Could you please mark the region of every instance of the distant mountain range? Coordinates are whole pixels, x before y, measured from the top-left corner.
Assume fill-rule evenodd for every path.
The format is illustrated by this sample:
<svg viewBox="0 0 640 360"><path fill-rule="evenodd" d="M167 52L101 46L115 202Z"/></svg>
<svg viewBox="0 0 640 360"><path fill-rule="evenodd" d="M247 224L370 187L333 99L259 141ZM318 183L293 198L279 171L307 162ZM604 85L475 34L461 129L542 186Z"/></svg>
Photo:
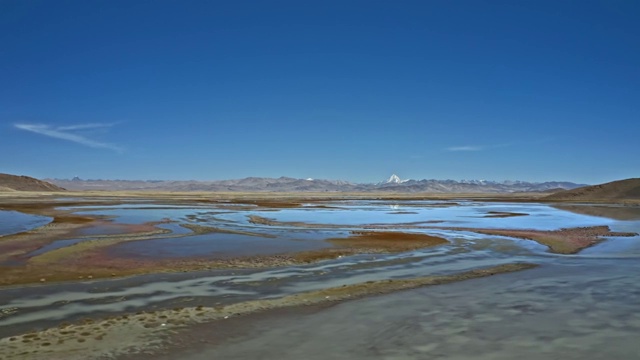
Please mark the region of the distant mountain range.
<svg viewBox="0 0 640 360"><path fill-rule="evenodd" d="M133 190L159 191L248 192L377 192L400 193L499 193L542 192L551 194L543 198L548 201L565 201L574 202L623 200L636 201L640 200L640 178L626 179L592 186L567 182L545 182L539 183L520 181L505 181L501 182L481 180L422 180L402 179L394 174L389 179L376 183L361 184L338 180L299 179L286 177L274 178L251 177L242 179L213 181L177 181L155 180L142 181L134 180L83 180L77 177L72 179L49 179L45 181L26 176L19 176L0 173L0 192L28 191L53 192L69 190L100 190L104 191Z"/></svg>
<svg viewBox="0 0 640 360"><path fill-rule="evenodd" d="M520 181L507 181L501 182L481 180L424 180L402 179L394 174L387 180L377 183L353 183L341 180L301 179L287 177L273 178L251 177L241 179L209 181L128 180L83 180L77 177L71 180L59 179L46 179L51 183L69 190L134 190L167 191L258 192L377 192L417 193L421 192L432 193L502 193L525 192L551 192L577 188L586 185L569 182L545 182L539 183Z"/></svg>
<svg viewBox="0 0 640 360"><path fill-rule="evenodd" d="M392 174L388 180L382 183L378 183L381 184L400 184L408 181L411 179L407 179L403 180L395 174Z"/></svg>

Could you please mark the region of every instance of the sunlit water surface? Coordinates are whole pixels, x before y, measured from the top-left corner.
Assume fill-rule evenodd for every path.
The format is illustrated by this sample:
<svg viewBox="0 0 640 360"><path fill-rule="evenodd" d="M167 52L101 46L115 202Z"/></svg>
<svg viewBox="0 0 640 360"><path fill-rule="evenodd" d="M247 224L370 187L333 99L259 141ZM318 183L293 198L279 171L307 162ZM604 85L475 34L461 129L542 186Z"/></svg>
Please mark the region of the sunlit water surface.
<svg viewBox="0 0 640 360"><path fill-rule="evenodd" d="M640 358L638 339L640 332L640 284L637 280L640 273L640 265L637 260L582 260L574 259L528 271L439 286L429 287L344 303L311 315L261 318L247 327L243 335L209 348L200 348L179 356L186 360L202 360L214 357L228 359L381 359L529 360L550 359L601 360L609 359L632 360Z"/></svg>
<svg viewBox="0 0 640 360"><path fill-rule="evenodd" d="M444 237L451 244L392 255L358 255L302 266L258 270L212 271L178 274L147 275L124 279L27 287L0 290L0 305L19 309L15 314L0 319L0 336L36 326L47 326L84 317L182 305L229 303L251 299L277 297L293 293L375 280L455 273L482 267L514 262L530 262L543 265L538 269L416 290L346 303L312 316L294 320L282 319L276 329L258 323L254 332L237 344L231 342L216 350L226 358L257 358L267 343L284 358L349 358L420 359L425 358L484 359L512 359L515 354L524 359L537 359L548 354L564 359L600 359L605 347L613 358L626 359L638 349L631 339L640 335L640 281L640 239L636 237L609 239L576 255L565 256L548 253L547 248L532 241L486 235L449 229L414 229L414 225L461 227L554 229L579 226L609 225L614 231L640 232L640 208L625 209L632 215L622 220L607 216L607 209L600 209L597 216L581 210L566 211L542 204L487 203L466 201L443 206L442 202L345 201L327 204L329 209L307 207L277 210L235 210L222 207L172 207L136 205L78 209L80 213L111 216L117 222L132 224L167 219L178 222L160 225L185 235L180 223L200 224L228 230L249 231L263 236L212 234L124 243L113 248L114 254L145 257L190 256L194 253L241 255L253 251L272 253L310 249L328 245L322 240L332 237L344 236L369 224L395 225L397 231L416 231ZM248 222L251 214L282 222L275 226L256 225ZM486 217L493 212L516 212L527 216L499 218ZM59 246L71 246L75 240L69 239ZM306 223L305 227L286 222Z"/></svg>
<svg viewBox="0 0 640 360"><path fill-rule="evenodd" d="M8 211L0 210L0 236L4 236L30 230L45 225L52 221L52 218L48 217L26 214L15 211Z"/></svg>

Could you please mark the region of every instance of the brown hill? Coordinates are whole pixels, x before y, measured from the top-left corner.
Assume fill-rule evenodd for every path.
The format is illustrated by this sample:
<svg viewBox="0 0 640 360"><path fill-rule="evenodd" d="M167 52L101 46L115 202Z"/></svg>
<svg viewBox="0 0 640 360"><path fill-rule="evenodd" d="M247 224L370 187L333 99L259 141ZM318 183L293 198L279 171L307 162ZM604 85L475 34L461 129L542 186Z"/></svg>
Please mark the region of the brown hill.
<svg viewBox="0 0 640 360"><path fill-rule="evenodd" d="M587 186L555 193L544 198L545 200L556 201L592 201L615 200L640 200L640 178L633 178L597 185Z"/></svg>
<svg viewBox="0 0 640 360"><path fill-rule="evenodd" d="M0 191L64 191L65 189L50 183L26 176L20 176L5 174L0 173Z"/></svg>

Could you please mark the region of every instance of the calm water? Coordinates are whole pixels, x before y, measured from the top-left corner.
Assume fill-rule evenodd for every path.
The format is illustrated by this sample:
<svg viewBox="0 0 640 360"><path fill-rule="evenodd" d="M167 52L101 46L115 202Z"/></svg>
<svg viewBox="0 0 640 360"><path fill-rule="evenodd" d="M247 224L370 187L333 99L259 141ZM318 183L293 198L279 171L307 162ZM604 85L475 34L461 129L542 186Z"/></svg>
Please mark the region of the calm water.
<svg viewBox="0 0 640 360"><path fill-rule="evenodd" d="M576 260L544 265L539 269L439 286L429 287L344 303L311 315L260 319L248 327L245 334L217 346L180 354L180 359L193 360L216 358L234 359L372 359L538 360L547 359L604 360L608 359L633 360L640 358L638 339L640 335L640 263L636 260Z"/></svg>
<svg viewBox="0 0 640 360"><path fill-rule="evenodd" d="M392 203L385 201L345 201L324 204L334 208L322 209L311 207L271 210L247 210L241 211L229 210L224 207L191 207L123 205L104 207L94 210L79 211L79 214L104 215L113 217L122 223L137 223L162 220L167 218L181 221L198 223L206 225L223 226L232 224L250 226L247 216L256 215L283 222L300 222L312 224L333 224L349 226L357 226L369 224L397 224L441 221L440 226L452 226L553 229L561 227L589 226L594 224L605 225L616 223L616 219L566 211L542 204L460 202L451 202L451 206L443 206L444 202L439 202L435 205L428 202L400 201ZM490 212L504 212L525 213L530 215L510 218L489 218ZM640 209L630 210L640 213Z"/></svg>
<svg viewBox="0 0 640 360"><path fill-rule="evenodd" d="M343 205L341 209L328 210L306 209L285 209L273 214L262 214L262 216L286 222L293 221L324 224L353 224L357 225L370 224L390 224L440 221L439 226L482 227L491 228L520 228L553 229L560 227L591 226L595 223L602 224L612 224L613 220L563 211L541 204L507 204L485 203L463 203L459 205L447 207L418 207L410 202L401 202L391 205L380 205L375 202L363 203L351 205ZM494 218L486 217L491 212L504 212L525 213L530 215L508 218Z"/></svg>
<svg viewBox="0 0 640 360"><path fill-rule="evenodd" d="M488 203L465 201L448 202L422 201L341 201L323 204L331 209L320 209L309 206L291 209L233 210L224 205L183 206L150 204L127 204L107 206L66 208L76 210L79 215L97 215L109 217L116 223L135 224L171 219L176 222L159 226L172 231L171 235L159 235L152 240L127 242L111 248L112 255L117 256L152 258L185 257L202 255L216 257L262 255L316 249L329 246L324 240L328 238L346 236L353 230L361 230L371 224L378 226L393 225L395 230L419 232L446 237L456 244L467 239L482 242L483 237L470 233L436 230L415 229L416 226L555 229L565 227L607 225L619 231L633 231L640 219L640 209L627 209L633 220L623 221L603 216L608 211L620 211L613 207L605 208L599 207L597 216L562 210L542 204ZM98 226L82 230L77 238L57 241L28 254L25 258L36 256L59 248L73 245L99 235L120 234L124 229L117 227ZM183 237L191 231L179 226L186 223L203 225L231 231L248 231L257 236L217 233ZM13 212L0 212L22 220L2 223L11 225L11 229L22 228L42 223L45 219ZM283 222L276 226L255 225L248 221L251 214ZM528 214L524 216L504 218L487 217L492 212L510 212ZM536 250L535 243L509 240L508 244L522 246L529 250ZM288 225L288 221L309 224L305 227ZM538 247L536 252L545 252L545 247ZM639 214L633 219L634 212Z"/></svg>
<svg viewBox="0 0 640 360"><path fill-rule="evenodd" d="M564 227L603 225L615 226L622 221L561 210L543 204L491 203L464 201L451 202L419 201L340 201L325 204L329 209L306 206L291 209L231 210L226 206L199 206L195 207L137 204L119 205L96 208L78 208L80 214L108 216L120 223L132 224L169 219L179 222L211 226L225 230L248 231L259 236L251 236L228 234L210 234L179 238L168 236L151 241L138 241L121 244L112 248L112 254L116 256L139 257L175 257L203 255L221 257L275 254L283 252L315 249L330 246L322 240L333 237L347 236L349 230L361 230L372 224L376 226L393 225L395 230L419 232L446 237L456 244L470 239L482 242L483 237L469 233L438 230L415 229L415 226L558 229ZM282 222L276 226L255 225L248 221L252 214ZM516 242L509 240L506 244L512 247L516 244L532 251L545 252L547 248L537 247L531 242ZM528 214L524 216L504 218L487 217L492 212L510 212ZM40 249L34 255L60 247L52 243L47 249ZM172 226L176 233L184 234L184 227L180 232L178 223ZM291 222L305 223L305 227L287 224ZM75 240L63 245L72 244L83 240Z"/></svg>
<svg viewBox="0 0 640 360"><path fill-rule="evenodd" d="M308 265L273 269L199 272L190 274L168 274L60 285L46 285L0 290L0 306L15 307L20 311L0 320L0 337L37 326L52 326L63 320L77 320L90 315L129 312L151 307L171 307L191 298L190 304L214 304L280 296L305 291L375 280L455 273L480 267L513 262L531 262L541 264L539 269L411 291L346 303L304 318L275 320L278 326L258 322L246 337L212 350L224 358L289 358L472 359L512 359L515 353L521 359L560 358L600 359L605 349L615 359L636 359L638 347L633 343L640 333L640 281L640 237L612 238L576 255L566 256L550 254L547 248L532 241L482 235L465 231L413 229L410 225L399 225L400 230L424 232L447 238L451 244L393 255L359 255ZM438 226L553 229L578 226L609 225L613 230L640 232L640 208L630 208L621 220L620 209L598 207L597 212L567 211L540 204L461 202L447 206L430 202L347 201L330 203L333 209L298 208L275 211L248 210L244 211L213 207L178 207L120 206L105 208L77 208L84 213L112 216L115 222L138 223L169 218L178 222L161 225L184 235L183 222L263 234L258 236L219 233L124 243L109 250L120 256L157 257L188 256L205 251L217 256L310 249L326 245L323 239L342 236L371 224L401 224L439 220ZM294 221L315 224L311 230L290 225L264 226L248 223L248 215L257 215L285 222ZM527 217L485 218L490 211L528 213ZM50 247L70 246L83 239L68 239ZM340 224L340 228L326 228L321 224ZM193 359L210 358L204 355L192 355Z"/></svg>
<svg viewBox="0 0 640 360"><path fill-rule="evenodd" d="M289 251L300 251L316 249L327 247L322 241L294 240L281 237L272 238L238 234L212 233L213 234L197 235L180 238L166 238L152 241L153 246L149 246L149 241L137 241L125 243L114 247L109 253L113 256L144 258L200 257L205 256L209 258L224 258L253 255L266 255L283 253Z"/></svg>
<svg viewBox="0 0 640 360"><path fill-rule="evenodd" d="M47 224L52 221L52 218L43 216L30 215L14 211L6 211L0 210L0 236L3 236L17 233L33 229Z"/></svg>

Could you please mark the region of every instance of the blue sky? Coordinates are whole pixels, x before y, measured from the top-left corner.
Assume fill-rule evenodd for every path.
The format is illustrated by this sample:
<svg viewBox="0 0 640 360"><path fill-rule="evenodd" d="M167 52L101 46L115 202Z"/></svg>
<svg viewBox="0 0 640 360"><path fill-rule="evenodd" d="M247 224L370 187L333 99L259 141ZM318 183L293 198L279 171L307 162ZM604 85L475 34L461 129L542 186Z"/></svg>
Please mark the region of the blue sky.
<svg viewBox="0 0 640 360"><path fill-rule="evenodd" d="M560 180L595 183L640 175L640 1L136 1L57 1L1 0L0 9L0 171L38 177L128 179L222 179L252 176L344 179L359 182L377 181L397 172L402 178Z"/></svg>

